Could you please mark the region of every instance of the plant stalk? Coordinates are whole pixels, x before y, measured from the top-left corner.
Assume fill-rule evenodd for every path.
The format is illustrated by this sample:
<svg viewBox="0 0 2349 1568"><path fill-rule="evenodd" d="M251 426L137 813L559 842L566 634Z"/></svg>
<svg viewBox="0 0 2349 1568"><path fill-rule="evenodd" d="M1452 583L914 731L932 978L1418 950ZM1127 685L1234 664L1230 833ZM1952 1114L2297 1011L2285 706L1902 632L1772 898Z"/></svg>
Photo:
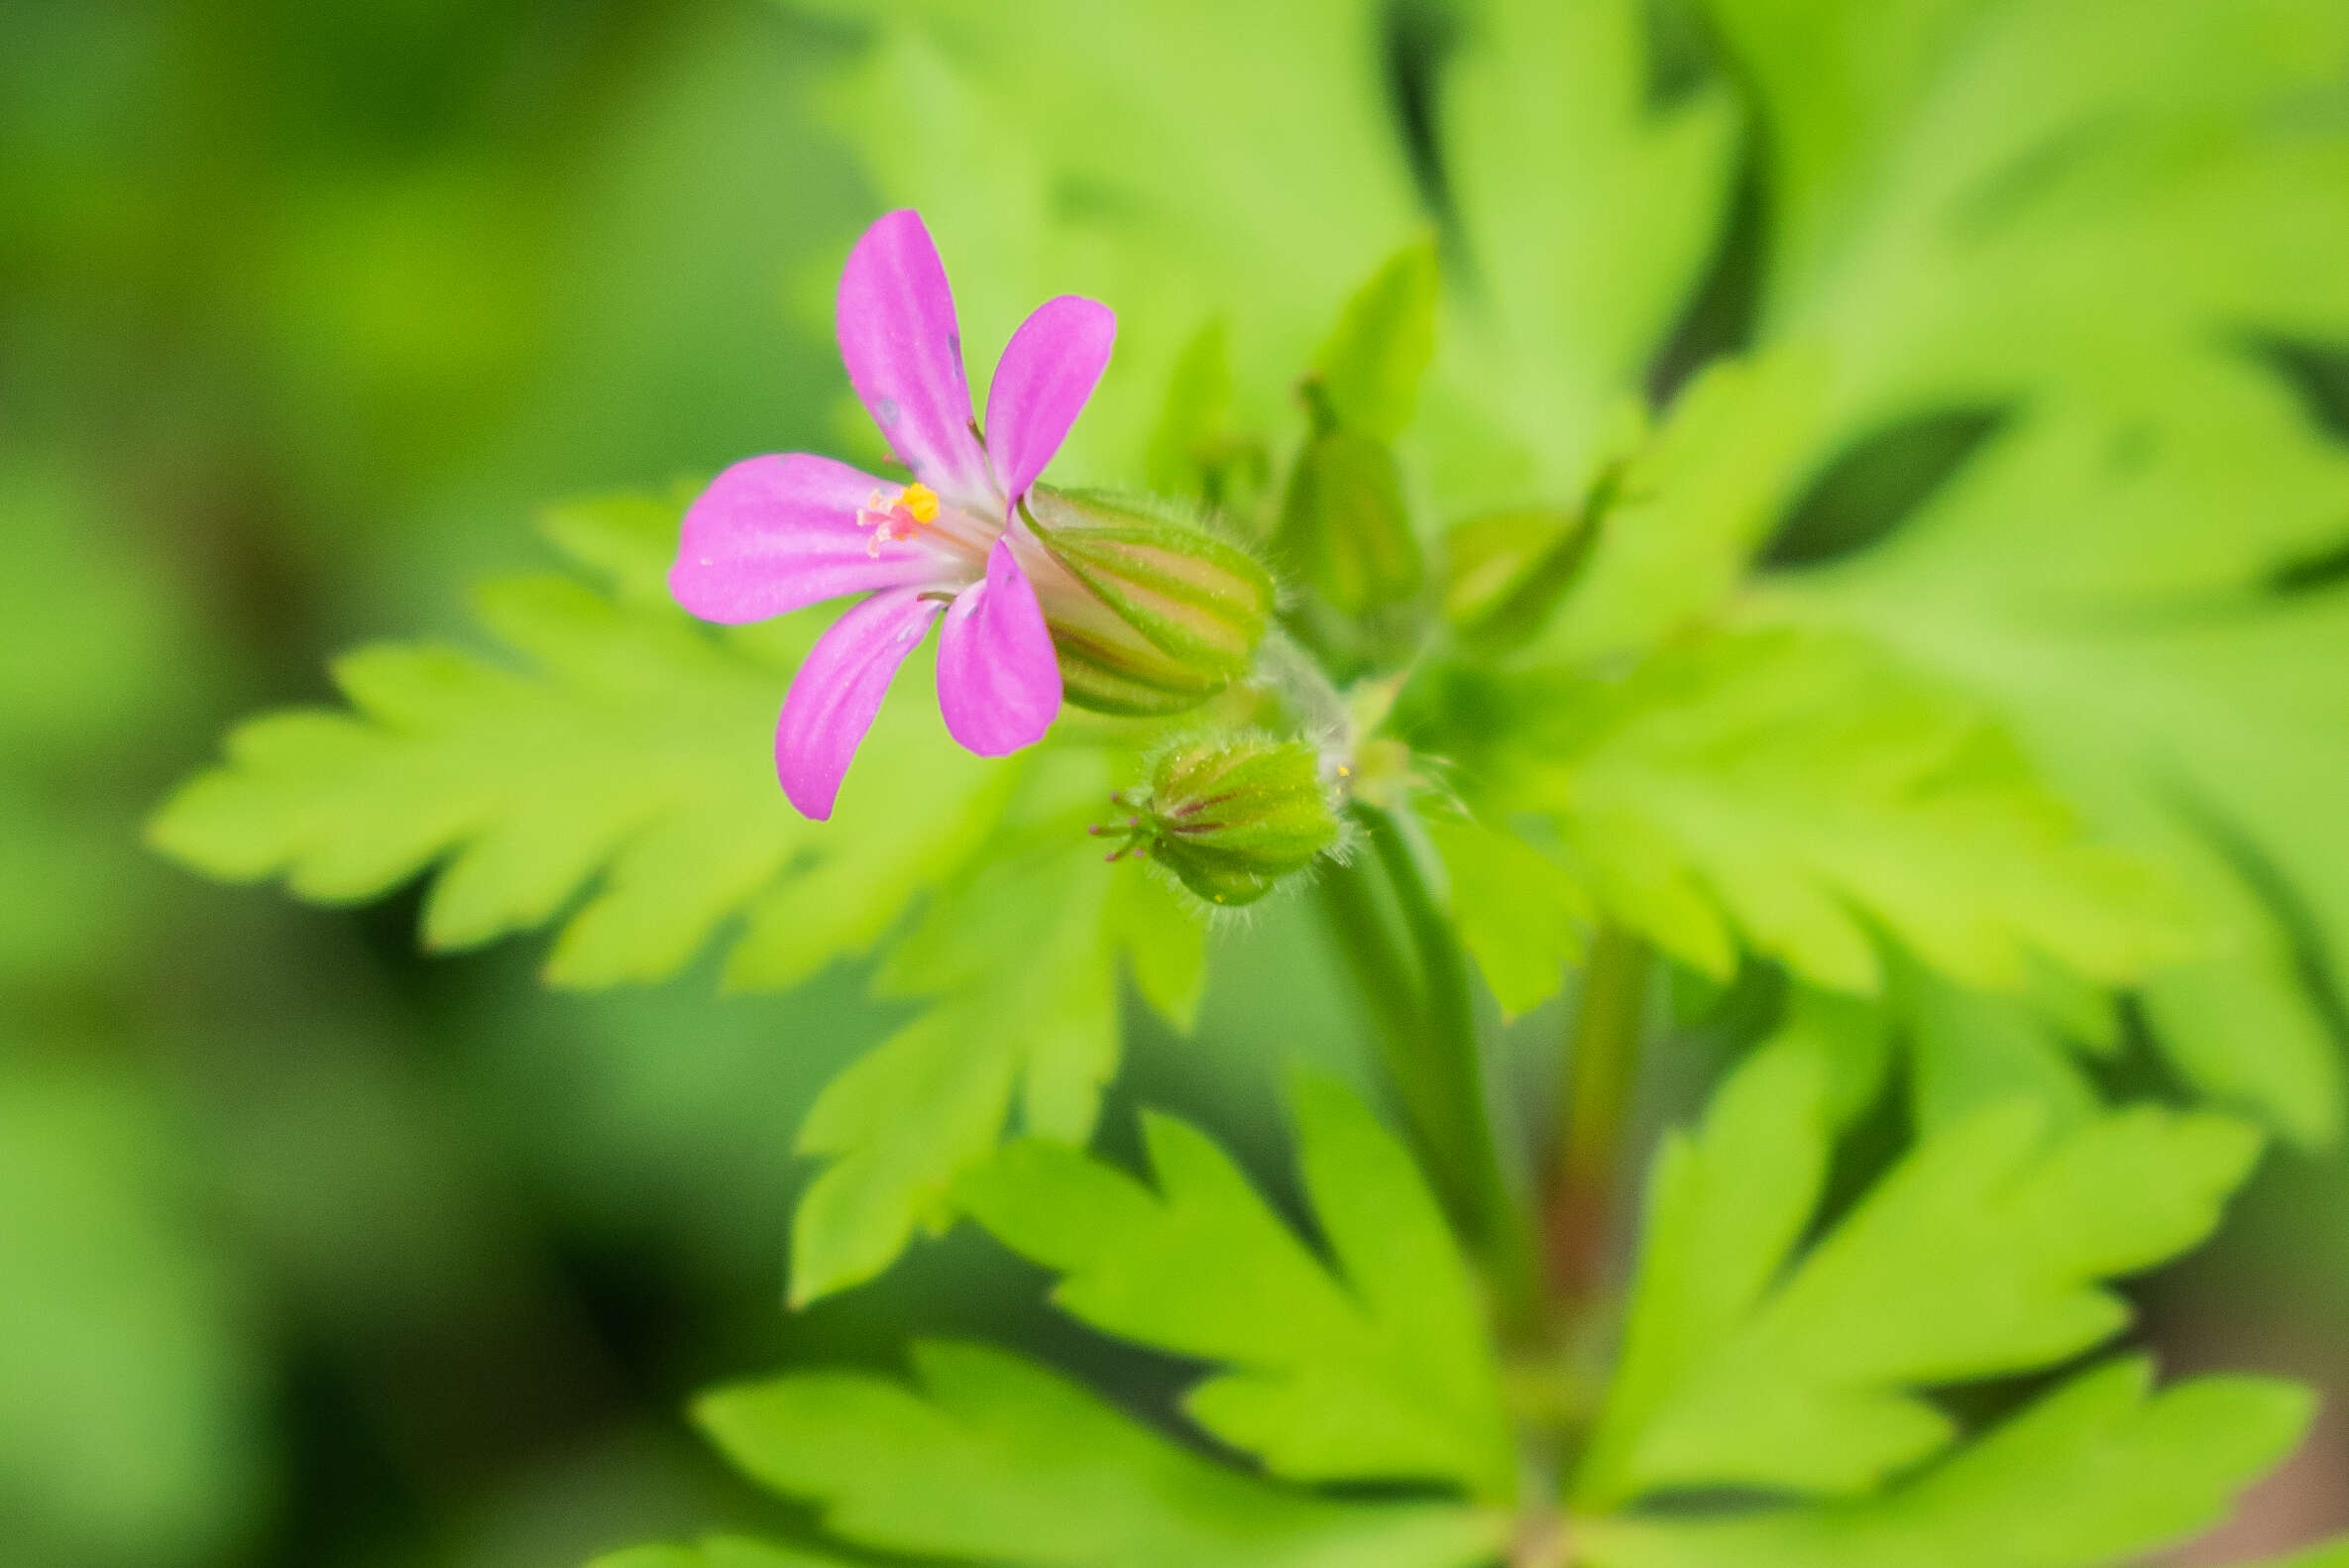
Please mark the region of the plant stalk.
<svg viewBox="0 0 2349 1568"><path fill-rule="evenodd" d="M1640 939L1610 925L1594 939L1561 1084L1555 1147L1544 1221L1552 1292L1571 1311L1582 1312L1607 1292L1611 1222L1617 1209L1651 965L1651 952Z"/></svg>
<svg viewBox="0 0 2349 1568"><path fill-rule="evenodd" d="M1490 1116L1467 963L1448 914L1430 889L1413 849L1389 812L1359 804L1352 809L1370 843L1377 868L1363 862L1334 869L1320 882L1322 906L1360 991L1374 1015L1381 1056L1416 1152L1459 1231L1485 1266L1505 1323L1517 1332L1532 1332L1541 1318L1540 1277L1529 1227L1504 1173ZM1391 894L1400 933L1377 894L1379 881Z"/></svg>

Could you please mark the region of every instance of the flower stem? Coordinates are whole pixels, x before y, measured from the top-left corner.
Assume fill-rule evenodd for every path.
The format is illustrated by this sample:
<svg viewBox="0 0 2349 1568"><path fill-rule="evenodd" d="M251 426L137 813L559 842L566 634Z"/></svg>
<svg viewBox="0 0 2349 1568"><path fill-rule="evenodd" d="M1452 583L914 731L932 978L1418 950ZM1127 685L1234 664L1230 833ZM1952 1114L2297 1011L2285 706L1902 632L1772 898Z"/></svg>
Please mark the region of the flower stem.
<svg viewBox="0 0 2349 1568"><path fill-rule="evenodd" d="M1512 1329L1530 1332L1540 1317L1540 1280L1527 1225L1504 1173L1487 1103L1467 963L1449 917L1431 890L1416 855L1396 820L1386 811L1357 803L1352 812L1370 842L1377 867L1362 862L1333 869L1320 883L1322 906L1361 993L1374 1013L1382 1058L1418 1156L1455 1223L1487 1270L1504 1321Z"/></svg>
<svg viewBox="0 0 2349 1568"><path fill-rule="evenodd" d="M1570 1310L1584 1310L1607 1289L1609 1228L1616 1209L1651 965L1647 945L1618 927L1604 927L1594 942L1571 1038L1558 1108L1556 1145L1545 1219L1552 1291Z"/></svg>

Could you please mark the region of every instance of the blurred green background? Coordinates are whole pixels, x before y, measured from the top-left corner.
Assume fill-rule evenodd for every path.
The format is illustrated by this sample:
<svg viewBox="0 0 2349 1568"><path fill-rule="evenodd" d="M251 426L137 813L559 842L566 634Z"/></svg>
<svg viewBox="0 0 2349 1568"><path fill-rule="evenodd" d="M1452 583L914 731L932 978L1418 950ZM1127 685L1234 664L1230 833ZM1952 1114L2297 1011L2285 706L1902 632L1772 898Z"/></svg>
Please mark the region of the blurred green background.
<svg viewBox="0 0 2349 1568"><path fill-rule="evenodd" d="M529 518L542 502L706 473L746 452L826 445L842 380L829 342L799 326L875 200L804 104L854 37L756 0L0 1L0 1558L24 1568L411 1564L551 1568L624 1542L763 1516L685 1431L680 1402L698 1385L790 1360L890 1359L907 1335L977 1325L1076 1364L1143 1403L1165 1396L1166 1368L1047 1321L1036 1277L963 1234L794 1320L780 1309L793 1130L818 1085L894 1022L839 971L791 998L722 998L707 971L648 992L572 998L536 986L533 942L451 960L415 952L413 902L333 914L198 883L141 850L140 820L233 719L263 705L328 698L323 659L356 641L461 625L463 584L481 568L539 560ZM2147 1290L2174 1365L2265 1366L2349 1385L2349 1178L2338 1166L2280 1157L2217 1249ZM1289 907L1226 944L1199 1039L1171 1041L1137 1009L1110 1139L1137 1100L1181 1107L1272 1164L1261 1108L1282 1062L1300 1054L1354 1066L1344 1013L1312 933ZM2349 1519L2349 1440L2334 1423L2261 1504L2280 1540Z"/></svg>
<svg viewBox="0 0 2349 1568"><path fill-rule="evenodd" d="M531 516L546 502L705 474L747 452L823 445L844 382L830 342L800 326L874 204L845 154L803 114L811 80L855 40L756 0L397 0L324 7L287 0L0 2L0 1559L14 1568L175 1568L186 1564L567 1566L614 1545L768 1516L685 1429L683 1400L706 1383L802 1359L891 1359L908 1334L984 1324L1149 1393L1156 1369L1049 1325L1034 1277L965 1235L927 1249L889 1279L787 1321L781 1301L794 1132L817 1087L898 1022L839 972L789 998L721 999L710 971L652 991L577 998L539 988L532 942L454 960L417 954L412 900L337 914L200 883L141 848L140 822L235 719L261 706L329 698L324 659L358 641L462 626L464 584L485 567L544 564ZM1166 1041L1136 1012L1137 1060L1120 1088L1249 1135L1281 1048L1343 1054L1325 981L1291 983L1320 954L1292 918L1261 926L1211 1006L1211 1046Z"/></svg>

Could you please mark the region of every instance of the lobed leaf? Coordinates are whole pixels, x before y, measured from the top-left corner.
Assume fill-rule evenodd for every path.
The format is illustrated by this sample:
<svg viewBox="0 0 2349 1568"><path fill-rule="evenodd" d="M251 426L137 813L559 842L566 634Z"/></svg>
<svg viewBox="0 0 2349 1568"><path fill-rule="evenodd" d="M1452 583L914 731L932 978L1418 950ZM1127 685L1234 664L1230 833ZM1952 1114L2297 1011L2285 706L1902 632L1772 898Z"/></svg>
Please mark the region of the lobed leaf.
<svg viewBox="0 0 2349 1568"><path fill-rule="evenodd" d="M430 871L423 938L434 949L465 949L543 924L561 923L545 971L552 984L589 987L657 979L680 970L736 919L745 923L727 969L730 984L782 987L877 941L918 893L953 872L998 817L1013 770L972 758L948 741L914 662L865 742L838 815L829 825L802 820L776 790L769 760L773 717L793 663L821 622L805 616L754 630L713 637L644 586L624 556L601 555L624 587L620 598L556 575L492 581L477 593L477 610L508 657L501 661L439 644L380 645L344 657L334 669L351 711L292 710L249 721L230 734L226 763L182 785L150 824L150 841L186 865L232 881L281 876L296 895L328 903L367 900ZM563 512L557 535L585 545L590 560L615 543ZM673 539L675 508L658 512Z"/></svg>
<svg viewBox="0 0 2349 1568"><path fill-rule="evenodd" d="M2338 547L2349 459L2307 413L2287 375L2292 356L2349 337L2349 295L2319 259L2349 239L2337 193L2349 166L2349 129L2321 112L2349 59L2349 22L2337 8L2289 0L2181 0L2154 17L2124 0L1996 6L1930 0L1884 5L1709 0L1708 8L1773 134L1773 210L1783 222L1765 284L1764 330L1833 344L1837 377L1812 438L1818 466L1910 418L1956 409L2004 409L2005 427L1953 481L1846 560L1787 584L1779 608L1819 620L1862 627L2006 708L2037 754L2104 831L2173 863L2217 927L2205 954L2154 979L2144 998L2154 1038L2197 1087L2307 1144L2333 1140L2342 1124L2340 973L2349 968L2349 851L2325 783L2349 764L2338 683L2313 678L2343 634L2340 596L2293 574Z"/></svg>
<svg viewBox="0 0 2349 1568"><path fill-rule="evenodd" d="M1871 992L1881 984L1878 928L1946 973L1980 987L2014 989L2028 982L2036 954L2101 980L2122 981L2187 950L2190 933L2162 879L2143 861L2091 843L1984 710L1952 690L1911 677L1859 639L1770 630L1714 634L1665 647L1618 682L1545 674L1506 683L1482 696L1488 732L1436 733L1432 742L1464 756L1464 789L1497 811L1539 814L1555 824L1568 866L1609 917L1697 968L1726 976L1742 942L1824 986Z"/></svg>
<svg viewBox="0 0 2349 1568"><path fill-rule="evenodd" d="M1592 1520L1584 1530L1586 1561L1600 1568L2106 1568L2190 1535L2224 1517L2237 1493L2290 1450L2307 1424L2313 1402L2305 1390L2270 1379L2197 1377L2155 1394L2150 1363L2131 1357L2079 1374L1943 1462L1880 1493L1846 1503L1773 1511L1734 1520Z"/></svg>
<svg viewBox="0 0 2349 1568"><path fill-rule="evenodd" d="M1194 1013L1203 975L1204 932L1151 879L1104 866L1083 828L1113 785L1104 754L1082 738L1007 764L978 760L947 739L917 657L865 740L835 818L821 825L799 818L776 787L768 759L774 709L819 621L808 616L714 636L669 603L659 572L673 544L678 505L628 500L557 510L550 531L615 584L611 594L556 576L489 584L479 608L513 663L431 645L366 649L336 666L353 711L266 715L233 733L228 763L185 784L151 824L151 840L186 864L234 880L282 874L297 895L334 902L372 897L431 870L424 936L436 948L464 947L561 920L546 975L556 985L596 986L671 975L730 927L729 985L783 988L881 943L925 893L934 901L882 966L878 989L929 1007L834 1082L812 1108L798 1148L831 1161L804 1196L794 1239L793 1298L804 1301L878 1274L924 1223L943 1224L953 1179L995 1146L1016 1094L1031 1132L1082 1142L1116 1059L1118 963L1129 952L1144 996L1181 1025ZM1024 815L1006 816L1016 786Z"/></svg>
<svg viewBox="0 0 2349 1568"><path fill-rule="evenodd" d="M1450 1504L1336 1500L1286 1488L1229 1470L1159 1435L1071 1384L1001 1351L965 1344L923 1343L911 1353L918 1388L863 1373L806 1373L717 1392L698 1402L699 1421L736 1466L770 1488L817 1505L826 1529L844 1540L875 1550L1053 1568L1465 1568L1496 1553L1508 1528L1505 1516Z"/></svg>
<svg viewBox="0 0 2349 1568"><path fill-rule="evenodd" d="M802 1198L793 1233L791 1298L798 1304L873 1277L892 1263L919 1227L941 1229L953 1217L956 1182L992 1153L1015 1104L1029 1134L1079 1146L1087 1140L1118 1054L1118 980L1121 957L1130 954L1144 993L1179 1024L1195 1011L1205 962L1204 931L1167 887L1133 866L1108 867L1083 829L1110 791L1111 775L1101 756L1075 752L1044 759L1054 776L1031 779L1019 812L1002 827L988 856L937 895L913 930L891 950L875 982L879 993L929 1001L925 1012L834 1080L810 1109L796 1148L829 1161Z"/></svg>
<svg viewBox="0 0 2349 1568"><path fill-rule="evenodd" d="M1439 819L1426 824L1451 884L1451 909L1462 943L1477 962L1507 1017L1520 1014L1561 990L1565 967L1584 956L1596 911L1588 894L1571 875L1517 835L1471 822Z"/></svg>
<svg viewBox="0 0 2349 1568"><path fill-rule="evenodd" d="M2207 1234L2258 1152L2256 1136L2228 1118L2135 1107L2051 1132L2048 1109L2031 1098L1997 1103L1921 1142L1819 1243L1789 1265L1789 1253L1819 1201L1833 1145L1828 1078L1803 1041L1769 1047L1731 1078L1697 1137L1672 1137L1656 1160L1648 1230L1620 1376L1575 1488L1585 1505L1608 1508L1660 1489L1736 1484L1832 1495L1856 1495L1949 1445L1955 1427L1913 1390L2050 1366L2100 1343L2127 1322L2127 1308L2100 1284L2178 1255Z"/></svg>
<svg viewBox="0 0 2349 1568"><path fill-rule="evenodd" d="M1216 1438L1261 1458L1270 1474L1299 1481L1436 1481L1456 1486L1484 1503L1507 1503L1517 1487L1511 1443L1476 1292L1442 1215L1407 1152L1345 1087L1323 1077L1300 1077L1293 1092L1301 1177L1331 1256L1326 1263L1260 1198L1228 1157L1188 1124L1151 1115L1144 1128L1156 1188L1063 1145L1013 1144L963 1190L970 1212L1011 1249L1061 1274L1055 1303L1091 1326L1163 1350L1223 1366L1184 1397L1184 1409Z"/></svg>
<svg viewBox="0 0 2349 1568"><path fill-rule="evenodd" d="M1706 82L1667 106L1649 101L1652 38L1642 0L1493 0L1460 10L1465 24L1458 49L1445 53L1435 84L1438 143L1462 251L1424 417L1433 485L1448 512L1561 504L1580 495L1707 259L1726 211L1736 162L1737 109L1720 82Z"/></svg>

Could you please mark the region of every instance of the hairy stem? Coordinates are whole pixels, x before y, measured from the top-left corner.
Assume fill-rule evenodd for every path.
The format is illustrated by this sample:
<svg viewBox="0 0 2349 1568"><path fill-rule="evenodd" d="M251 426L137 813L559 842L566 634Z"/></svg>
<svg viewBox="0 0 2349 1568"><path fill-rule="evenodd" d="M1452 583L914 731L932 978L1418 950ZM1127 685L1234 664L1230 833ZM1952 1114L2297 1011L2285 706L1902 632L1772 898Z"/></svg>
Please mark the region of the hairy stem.
<svg viewBox="0 0 2349 1568"><path fill-rule="evenodd" d="M1557 1114L1557 1138L1545 1215L1552 1291L1570 1310L1586 1309L1607 1288L1609 1224L1616 1211L1650 970L1650 952L1643 941L1610 926L1595 939L1572 1033Z"/></svg>
<svg viewBox="0 0 2349 1568"><path fill-rule="evenodd" d="M1392 815L1359 803L1352 811L1371 844L1374 862L1336 868L1321 883L1322 906L1360 991L1375 1016L1380 1052L1424 1170L1489 1275L1504 1319L1514 1330L1530 1331L1540 1316L1540 1280L1527 1226L1503 1171L1488 1108L1468 967L1449 916L1430 888L1416 856ZM1392 916L1379 895L1382 883L1394 907Z"/></svg>

